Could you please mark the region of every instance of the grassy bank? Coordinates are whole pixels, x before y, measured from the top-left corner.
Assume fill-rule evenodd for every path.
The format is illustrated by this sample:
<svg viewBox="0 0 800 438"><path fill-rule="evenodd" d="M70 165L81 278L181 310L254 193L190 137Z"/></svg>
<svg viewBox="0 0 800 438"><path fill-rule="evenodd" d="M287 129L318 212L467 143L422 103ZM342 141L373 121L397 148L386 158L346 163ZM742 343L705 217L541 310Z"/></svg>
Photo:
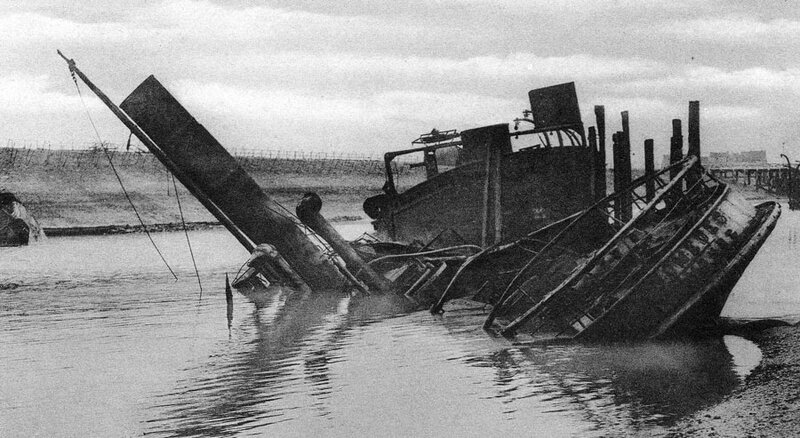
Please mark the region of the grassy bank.
<svg viewBox="0 0 800 438"><path fill-rule="evenodd" d="M117 226L121 227L138 225L138 221L102 151L53 151L41 149L0 149L0 188L15 193L44 228L51 229L72 229ZM255 157L237 157L240 163L264 190L291 212L305 192L315 191L324 199L322 214L329 219L365 217L360 205L366 197L379 193L384 182L383 163L378 161L323 159L316 158L286 159ZM172 224L181 222L171 177L165 168L149 154L115 153L113 160L126 189L146 224ZM178 191L186 222L213 222L214 218L178 183ZM419 179L421 172L400 168L404 178Z"/></svg>

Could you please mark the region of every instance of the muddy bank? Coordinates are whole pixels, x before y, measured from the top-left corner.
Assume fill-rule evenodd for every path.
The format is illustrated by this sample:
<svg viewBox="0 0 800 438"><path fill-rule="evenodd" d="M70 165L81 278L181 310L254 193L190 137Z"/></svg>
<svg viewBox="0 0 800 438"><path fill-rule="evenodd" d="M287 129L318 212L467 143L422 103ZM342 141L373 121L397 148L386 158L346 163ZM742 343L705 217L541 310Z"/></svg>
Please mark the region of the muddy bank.
<svg viewBox="0 0 800 438"><path fill-rule="evenodd" d="M140 225L115 225L74 227L52 228L44 228L45 234L50 237L69 236L102 235L135 233L147 231L152 232L182 231L185 226L181 223L162 223L158 224L146 224L146 228ZM208 229L221 226L218 222L190 222L185 224L186 229L190 231Z"/></svg>
<svg viewBox="0 0 800 438"><path fill-rule="evenodd" d="M719 436L728 437L751 436L800 436L800 391L800 326L789 326L770 329L748 335L762 350L762 361L745 380L741 387L728 396L724 401L698 413L676 425L671 431L671 436Z"/></svg>

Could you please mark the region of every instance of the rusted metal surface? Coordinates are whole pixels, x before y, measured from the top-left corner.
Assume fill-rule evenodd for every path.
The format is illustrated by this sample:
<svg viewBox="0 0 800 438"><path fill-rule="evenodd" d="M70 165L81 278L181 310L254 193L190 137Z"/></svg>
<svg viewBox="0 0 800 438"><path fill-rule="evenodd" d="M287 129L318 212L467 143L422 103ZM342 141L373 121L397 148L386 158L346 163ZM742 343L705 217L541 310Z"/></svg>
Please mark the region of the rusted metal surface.
<svg viewBox="0 0 800 438"><path fill-rule="evenodd" d="M441 235L447 234L454 238L450 243L467 243L487 246L516 238L591 205L602 190L597 186L605 177L602 152L587 145L573 82L530 91L531 110L522 111L526 118L516 119L515 130L510 133L507 124L493 125L462 131L431 131L413 142L424 146L385 154L387 178L382 194L366 199L363 209L374 221L375 230L380 237L404 243L424 245ZM427 180L400 193L396 189L391 161L402 155L423 152ZM456 167L443 172L435 166L437 151L441 149L458 147ZM528 141L531 145L512 152L511 137ZM518 130L520 122L535 124L532 129Z"/></svg>
<svg viewBox="0 0 800 438"><path fill-rule="evenodd" d="M500 201L502 230L500 235L506 240L516 238L584 208L592 203L590 148L575 147L527 149L503 156L500 171L501 192ZM486 176L484 163L479 161L460 166L397 195L384 197L384 207L376 209L379 213L373 223L379 235L391 240L408 243L416 242L426 243L448 230L459 237L461 243L482 244L483 196Z"/></svg>
<svg viewBox="0 0 800 438"><path fill-rule="evenodd" d="M624 225L608 218L614 207L614 193L583 213L562 220L513 243L486 250L466 263L443 295L447 299L464 296L494 305L485 325L509 336L521 331L539 336L572 339L630 339L667 336L700 330L715 322L734 283L774 227L781 209L776 203L766 203L756 208L733 193L728 186L706 174L692 186L686 185L686 179L697 166L696 157L687 159L659 172L653 178L643 177L633 182L631 191L639 214ZM652 179L658 187L656 195L648 201L646 195L647 179Z"/></svg>
<svg viewBox="0 0 800 438"><path fill-rule="evenodd" d="M486 246L500 242L502 238L503 206L501 202L502 198L501 167L504 155L510 154L512 149L508 132L508 125L495 125L489 127L462 132L462 140L465 145L471 145L474 150L483 150L484 160L483 214L481 244Z"/></svg>
<svg viewBox="0 0 800 438"><path fill-rule="evenodd" d="M531 116L536 127L541 128L569 126L582 127L582 122L574 82L570 82L529 91L529 97L531 105Z"/></svg>
<svg viewBox="0 0 800 438"><path fill-rule="evenodd" d="M595 315L588 313L597 311L593 306L606 304L600 298L608 296L630 279L630 274L634 269L646 266L643 261L631 257L633 248L645 248L651 253L646 256L651 257L659 253L657 248L664 248L676 234L668 233L656 235L654 240L641 231L653 216L657 216L656 205L674 190L680 189L683 178L695 163L693 158L676 164L678 176L667 181L657 180L663 184L654 199L641 208L643 213L621 226L611 239L605 241L588 255L585 261L579 264L579 268L569 271L569 276L530 308L514 317L502 330L503 335L514 334L525 325L535 332L543 329L548 331L555 330L557 334L573 337L576 333L568 333L572 329L579 329L573 324L577 323L584 329L588 324L585 318L596 319L602 312ZM593 207L602 211L608 208L602 203ZM677 209L666 209L677 215Z"/></svg>
<svg viewBox="0 0 800 438"><path fill-rule="evenodd" d="M271 285L285 285L304 293L311 293L313 291L271 244L260 244L251 252L251 256L245 264L248 267L236 277L233 284L235 288L253 287L259 285L258 275L262 275Z"/></svg>

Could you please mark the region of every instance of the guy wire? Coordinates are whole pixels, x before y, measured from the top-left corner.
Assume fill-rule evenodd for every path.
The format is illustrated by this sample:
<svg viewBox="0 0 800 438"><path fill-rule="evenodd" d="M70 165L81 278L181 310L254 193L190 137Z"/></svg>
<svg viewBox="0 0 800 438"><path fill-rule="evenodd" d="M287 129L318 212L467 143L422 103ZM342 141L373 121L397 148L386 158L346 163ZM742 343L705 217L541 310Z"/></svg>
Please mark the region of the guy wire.
<svg viewBox="0 0 800 438"><path fill-rule="evenodd" d="M190 255L192 260L198 283L200 292L199 296L199 300L202 300L202 294L203 292L201 280L197 266L186 224L179 195L176 181L174 175L170 174L172 177L172 181L175 195L181 219L183 229L186 239Z"/></svg>
<svg viewBox="0 0 800 438"><path fill-rule="evenodd" d="M148 229L124 186L122 179L117 171L110 154L102 139L96 126L86 105L76 79L73 72L72 76L82 104L92 127L95 133L102 151L103 150L111 168L114 173L127 200L134 212L139 222L152 245L167 268L176 281L179 279L166 260L154 241Z"/></svg>

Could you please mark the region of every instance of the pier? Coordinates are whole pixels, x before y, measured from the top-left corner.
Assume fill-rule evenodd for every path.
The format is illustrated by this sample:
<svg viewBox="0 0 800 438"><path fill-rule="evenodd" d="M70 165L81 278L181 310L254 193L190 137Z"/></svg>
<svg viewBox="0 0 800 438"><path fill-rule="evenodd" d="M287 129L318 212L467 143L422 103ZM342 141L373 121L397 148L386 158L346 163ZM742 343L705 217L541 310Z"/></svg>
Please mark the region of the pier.
<svg viewBox="0 0 800 438"><path fill-rule="evenodd" d="M721 166L709 166L708 169L713 176L738 184L746 186L752 186L779 195L788 195L791 185L791 181L798 178L798 171L795 169L790 169L785 165L773 163L742 163L738 164Z"/></svg>
<svg viewBox="0 0 800 438"><path fill-rule="evenodd" d="M701 158L702 165L715 177L740 185L764 190L774 195L788 196L792 186L792 181L800 181L800 172L797 167L797 163L793 164L794 169L789 169L789 163L771 163L767 161L767 155L765 150L754 150L756 151L732 152L712 152L708 155ZM663 155L662 162L664 166L673 161L671 155Z"/></svg>

